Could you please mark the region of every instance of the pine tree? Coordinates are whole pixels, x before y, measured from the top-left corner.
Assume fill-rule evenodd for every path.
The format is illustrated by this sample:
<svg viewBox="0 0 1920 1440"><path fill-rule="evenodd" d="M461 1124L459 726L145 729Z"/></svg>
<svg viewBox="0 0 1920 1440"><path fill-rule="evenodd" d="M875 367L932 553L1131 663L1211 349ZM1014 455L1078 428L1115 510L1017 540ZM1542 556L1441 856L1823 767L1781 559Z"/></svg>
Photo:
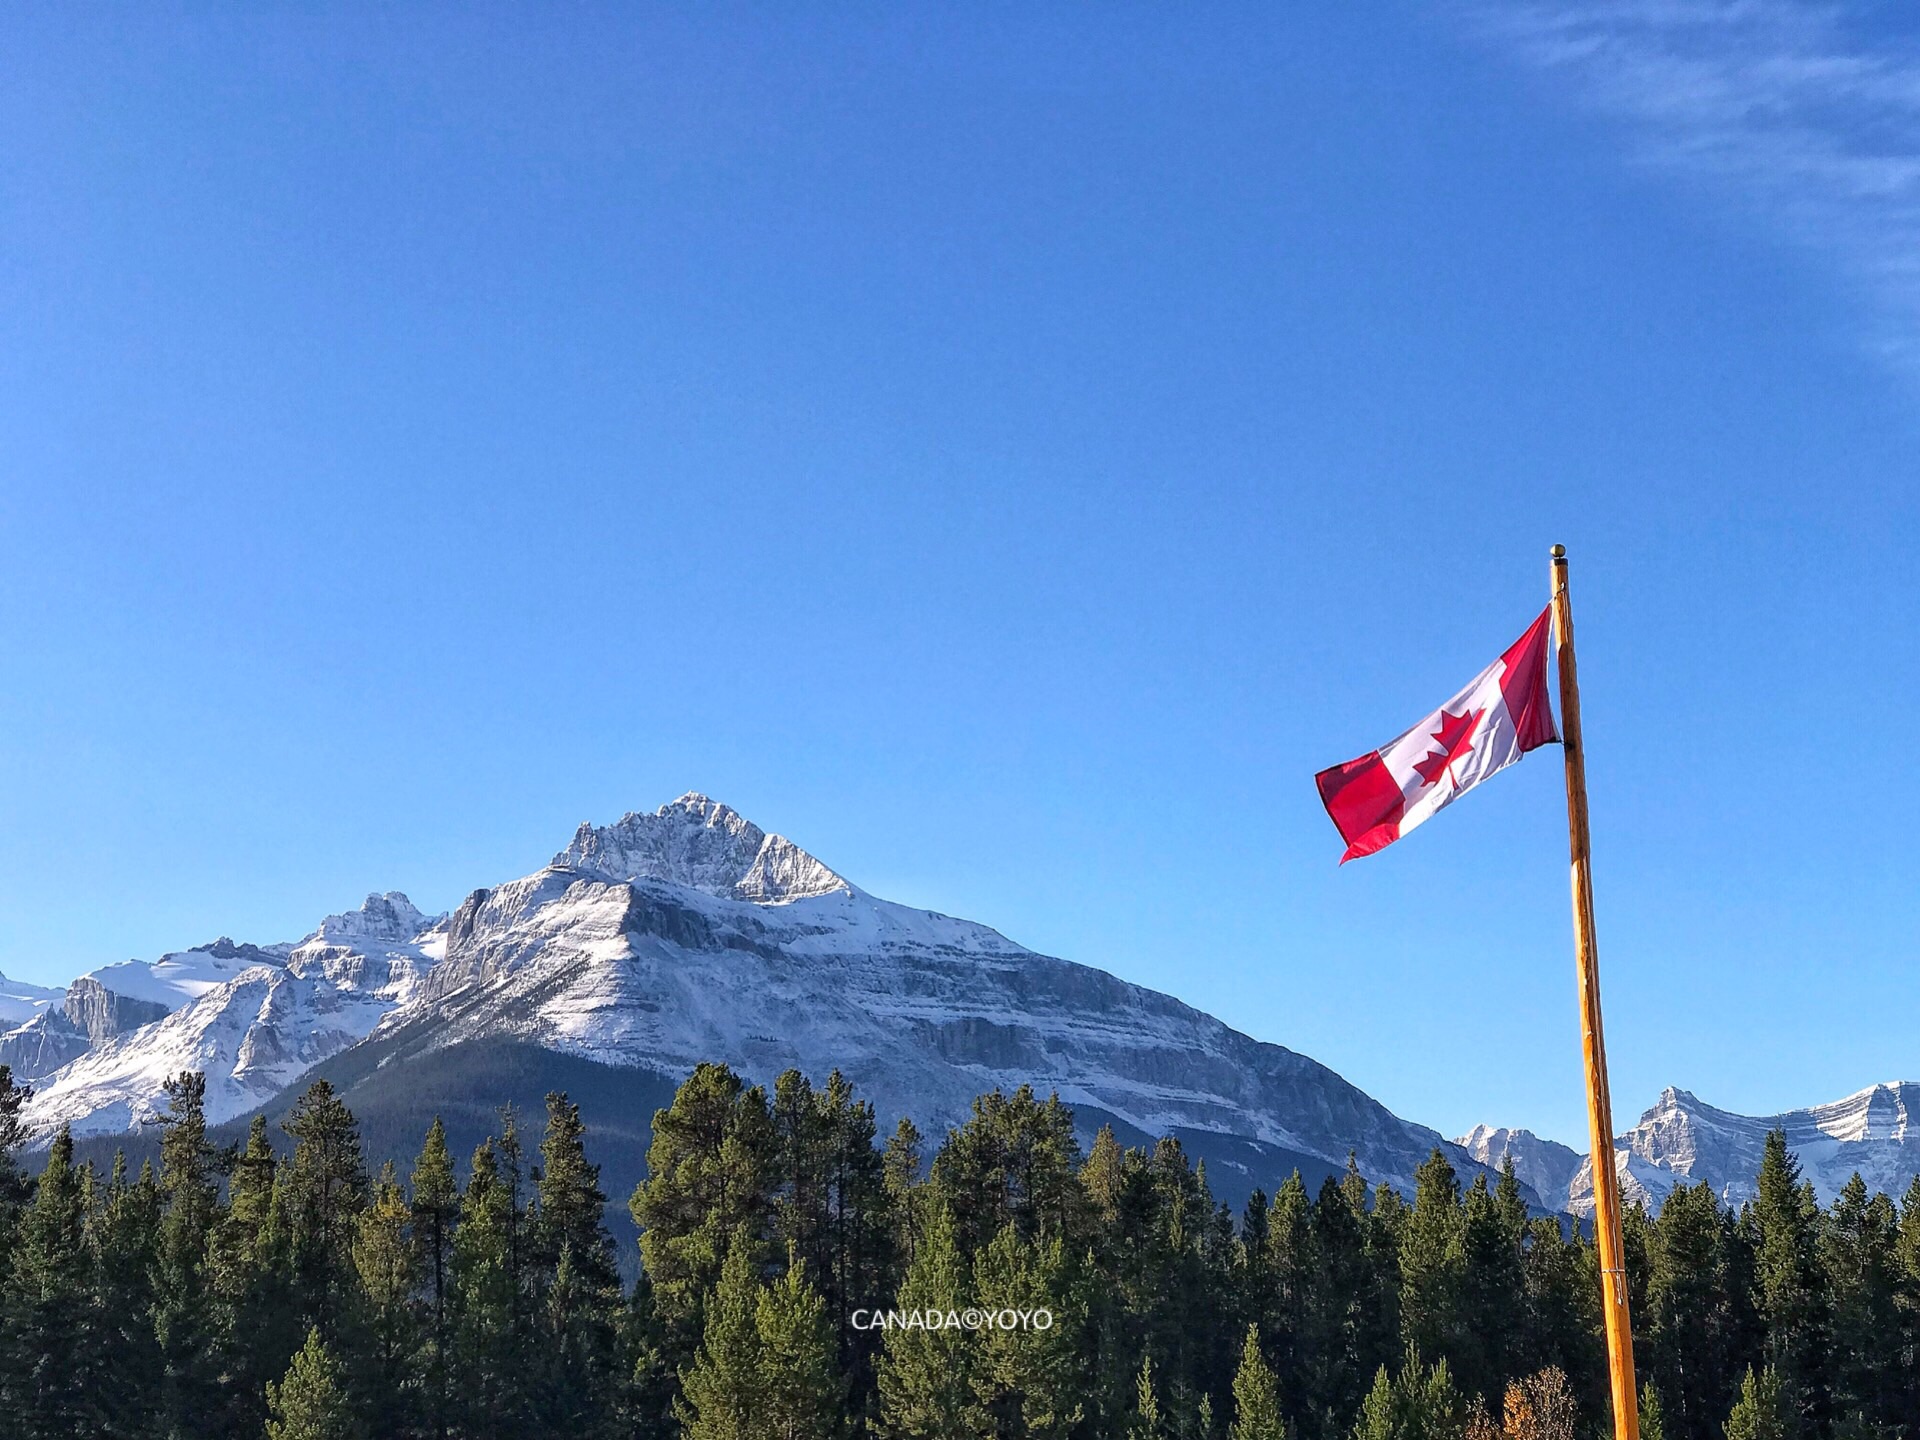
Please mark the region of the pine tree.
<svg viewBox="0 0 1920 1440"><path fill-rule="evenodd" d="M551 1432L581 1440L606 1432L614 1423L620 1379L617 1349L620 1294L612 1241L604 1224L605 1195L599 1184L599 1167L587 1161L580 1109L563 1093L547 1095L547 1127L541 1148L542 1165L536 1187L535 1262L545 1288L545 1341L538 1409Z"/></svg>
<svg viewBox="0 0 1920 1440"><path fill-rule="evenodd" d="M33 1093L31 1088L16 1084L9 1066L0 1063L0 1276L4 1276L9 1266L12 1240L20 1215L32 1193L32 1183L19 1162L19 1157L30 1137L30 1130L24 1119L24 1110Z"/></svg>
<svg viewBox="0 0 1920 1440"><path fill-rule="evenodd" d="M360 1215L367 1203L368 1181L356 1120L326 1080L316 1080L296 1102L283 1127L295 1143L293 1154L280 1176L288 1239L294 1313L329 1334L346 1318L354 1277L352 1250Z"/></svg>
<svg viewBox="0 0 1920 1440"><path fill-rule="evenodd" d="M1463 1266L1460 1275L1462 1314L1469 1319L1460 1329L1459 1383L1466 1394L1491 1398L1502 1393L1523 1352L1526 1327L1523 1244L1527 1217L1510 1156L1503 1167L1497 1194L1488 1187L1484 1174L1477 1176L1466 1197L1461 1228Z"/></svg>
<svg viewBox="0 0 1920 1440"><path fill-rule="evenodd" d="M1085 1196L1078 1174L1082 1158L1074 1135L1072 1113L1055 1094L1040 1102L1030 1086L1022 1086L1010 1096L996 1090L976 1099L968 1122L951 1132L934 1161L931 1181L952 1212L962 1250L972 1254L987 1245L1009 1224L1023 1241L1085 1236Z"/></svg>
<svg viewBox="0 0 1920 1440"><path fill-rule="evenodd" d="M1767 1136L1752 1209L1758 1232L1755 1283L1755 1300L1765 1329L1765 1356L1796 1428L1817 1434L1828 1411L1829 1318L1828 1299L1818 1258L1819 1209L1810 1185L1802 1182L1798 1163L1787 1149L1783 1131L1775 1130Z"/></svg>
<svg viewBox="0 0 1920 1440"><path fill-rule="evenodd" d="M1401 1283L1401 1329L1404 1342L1425 1359L1453 1357L1461 1351L1467 1326L1461 1310L1465 1275L1464 1224L1456 1172L1439 1148L1417 1169L1415 1202L1398 1251Z"/></svg>
<svg viewBox="0 0 1920 1440"><path fill-rule="evenodd" d="M265 1421L265 1385L283 1374L305 1331L293 1302L290 1244L284 1211L276 1201L277 1162L263 1116L254 1116L245 1147L229 1165L228 1204L213 1228L208 1247L208 1281L214 1318L211 1328L222 1377L222 1422L230 1434L253 1434Z"/></svg>
<svg viewBox="0 0 1920 1440"><path fill-rule="evenodd" d="M756 1295L755 1325L760 1359L760 1433L772 1440L827 1440L839 1433L846 1396L835 1365L836 1340L821 1296L807 1280L805 1262L792 1252L786 1274Z"/></svg>
<svg viewBox="0 0 1920 1440"><path fill-rule="evenodd" d="M365 1315L364 1338L354 1357L360 1364L353 1388L367 1414L381 1415L383 1424L400 1433L413 1425L414 1377L421 1337L415 1301L420 1279L418 1253L408 1232L413 1214L390 1161L375 1182L371 1202L358 1218L352 1256Z"/></svg>
<svg viewBox="0 0 1920 1440"><path fill-rule="evenodd" d="M1262 1355L1258 1326L1249 1326L1242 1346L1239 1367L1233 1380L1234 1419L1229 1430L1230 1440L1285 1440L1287 1427L1282 1414L1276 1377Z"/></svg>
<svg viewBox="0 0 1920 1440"><path fill-rule="evenodd" d="M267 1440L361 1440L363 1432L348 1401L345 1376L323 1342L318 1327L311 1328L304 1346L296 1353L282 1381L269 1384L266 1392L269 1415L265 1428Z"/></svg>
<svg viewBox="0 0 1920 1440"><path fill-rule="evenodd" d="M1667 1197L1652 1231L1646 1304L1635 1315L1646 1338L1648 1382L1656 1385L1670 1406L1664 1418L1673 1440L1717 1440L1739 1378L1735 1367L1738 1338L1729 1293L1728 1233L1713 1188L1705 1184L1676 1187Z"/></svg>
<svg viewBox="0 0 1920 1440"><path fill-rule="evenodd" d="M629 1200L669 1353L676 1365L684 1362L704 1331L703 1298L714 1285L733 1237L744 1225L753 1244L764 1249L770 1228L774 1163L773 1126L763 1090L747 1086L725 1065L701 1064L679 1088L671 1106L655 1114L646 1175Z"/></svg>
<svg viewBox="0 0 1920 1440"><path fill-rule="evenodd" d="M1136 1380L1133 1420L1127 1431L1127 1440L1164 1440L1164 1432L1157 1393L1154 1386L1151 1354L1144 1356ZM1103 1129L1102 1134L1111 1140L1111 1129Z"/></svg>
<svg viewBox="0 0 1920 1440"><path fill-rule="evenodd" d="M1379 1369L1352 1431L1352 1440L1460 1440L1467 1428L1468 1407L1454 1385L1445 1360L1429 1368L1422 1364L1418 1356L1409 1350L1398 1373L1391 1376L1384 1365Z"/></svg>
<svg viewBox="0 0 1920 1440"><path fill-rule="evenodd" d="M1773 1368L1769 1367L1757 1374L1749 1367L1725 1426L1725 1440L1792 1440L1799 1432L1781 1380Z"/></svg>
<svg viewBox="0 0 1920 1440"><path fill-rule="evenodd" d="M136 1181L127 1180L125 1153L118 1153L100 1205L88 1217L86 1237L93 1280L96 1406L102 1440L146 1440L153 1432L153 1412L160 1385L160 1355L153 1328L154 1268L157 1259L161 1206L160 1191L150 1165L144 1165Z"/></svg>
<svg viewBox="0 0 1920 1440"><path fill-rule="evenodd" d="M1640 1440L1667 1440L1665 1413L1658 1391L1650 1381L1642 1387L1639 1399L1639 1418Z"/></svg>
<svg viewBox="0 0 1920 1440"><path fill-rule="evenodd" d="M524 1221L517 1194L516 1160L509 1153L503 1166L500 1143L490 1137L476 1148L461 1205L461 1222L455 1235L452 1255L451 1350L454 1402L462 1418L456 1430L471 1440L516 1440L528 1428L527 1357L531 1352L530 1305L523 1283L519 1237Z"/></svg>
<svg viewBox="0 0 1920 1440"><path fill-rule="evenodd" d="M755 1258L758 1247L743 1225L729 1243L717 1285L706 1305L703 1338L694 1359L681 1378L681 1395L673 1405L686 1440L761 1440L767 1434L761 1377L763 1355L757 1321L759 1289Z"/></svg>
<svg viewBox="0 0 1920 1440"><path fill-rule="evenodd" d="M1310 1217L1311 1269L1307 1289L1297 1411L1301 1432L1310 1440L1333 1440L1357 1411L1370 1375L1392 1355L1395 1337L1381 1325L1374 1294L1376 1285L1367 1250L1364 1181L1354 1186L1330 1176L1324 1181Z"/></svg>
<svg viewBox="0 0 1920 1440"><path fill-rule="evenodd" d="M993 1325L974 1336L975 1360L972 1371L974 1425L997 1435L1040 1439L1069 1435L1082 1421L1088 1380L1070 1323L1072 1279L1062 1240L1024 1242L1015 1222L1011 1221L975 1258L974 1291L978 1308L991 1314L1049 1314L1054 1322L1045 1328L1028 1324Z"/></svg>
<svg viewBox="0 0 1920 1440"><path fill-rule="evenodd" d="M885 1331L878 1369L879 1404L877 1430L889 1440L958 1440L970 1434L965 1420L972 1393L971 1368L974 1352L968 1336L956 1329L894 1328ZM929 1206L925 1229L897 1297L898 1311L957 1313L966 1307L971 1283L964 1260L958 1253L954 1228L943 1204Z"/></svg>
<svg viewBox="0 0 1920 1440"><path fill-rule="evenodd" d="M437 1115L429 1128L411 1175L411 1234L424 1290L423 1345L419 1366L423 1433L438 1440L446 1438L452 1419L450 1385L454 1235L459 1222L460 1198L443 1124Z"/></svg>
<svg viewBox="0 0 1920 1440"><path fill-rule="evenodd" d="M158 1408L161 1432L172 1440L192 1440L220 1433L224 1396L221 1389L220 1344L210 1301L208 1258L212 1234L221 1217L216 1186L216 1152L207 1139L204 1109L205 1079L199 1072L186 1072L164 1081L167 1110L162 1116L160 1187L164 1201L156 1268L155 1331L164 1364Z"/></svg>
<svg viewBox="0 0 1920 1440"><path fill-rule="evenodd" d="M1899 1426L1903 1420L1902 1330L1899 1299L1899 1219L1891 1201L1883 1194L1870 1196L1860 1175L1855 1173L1836 1199L1818 1240L1825 1285L1831 1302L1831 1362L1832 1413L1845 1434L1868 1434Z"/></svg>
<svg viewBox="0 0 1920 1440"><path fill-rule="evenodd" d="M90 1257L85 1242L87 1211L84 1174L74 1167L72 1135L63 1127L53 1143L32 1200L19 1222L6 1293L4 1397L6 1415L20 1440L61 1440L97 1429L99 1423L94 1386L98 1337L90 1332Z"/></svg>
<svg viewBox="0 0 1920 1440"><path fill-rule="evenodd" d="M1897 1370L1899 1402L1909 1414L1920 1415L1920 1175L1916 1175L1903 1198L1894 1258L1896 1296L1899 1318L1897 1331L1900 1354Z"/></svg>

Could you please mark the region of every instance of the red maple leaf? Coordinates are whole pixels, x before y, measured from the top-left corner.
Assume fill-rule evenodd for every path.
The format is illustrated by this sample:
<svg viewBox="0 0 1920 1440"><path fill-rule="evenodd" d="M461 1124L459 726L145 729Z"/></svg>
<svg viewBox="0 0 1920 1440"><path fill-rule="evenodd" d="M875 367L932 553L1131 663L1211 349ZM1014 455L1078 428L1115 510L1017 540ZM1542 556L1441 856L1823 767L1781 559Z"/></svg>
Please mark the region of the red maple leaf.
<svg viewBox="0 0 1920 1440"><path fill-rule="evenodd" d="M1430 737L1441 748L1430 753L1412 767L1425 785L1432 785L1446 772L1455 759L1470 748L1472 739L1485 713L1484 709L1473 710L1457 716L1442 709L1438 729Z"/></svg>

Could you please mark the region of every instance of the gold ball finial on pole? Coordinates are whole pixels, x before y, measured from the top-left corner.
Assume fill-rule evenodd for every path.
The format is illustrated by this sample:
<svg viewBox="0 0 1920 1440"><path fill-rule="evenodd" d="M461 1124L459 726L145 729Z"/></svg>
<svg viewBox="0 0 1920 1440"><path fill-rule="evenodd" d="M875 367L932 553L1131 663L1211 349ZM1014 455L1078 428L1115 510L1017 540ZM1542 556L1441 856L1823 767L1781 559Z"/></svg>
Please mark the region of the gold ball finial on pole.
<svg viewBox="0 0 1920 1440"><path fill-rule="evenodd" d="M1550 547L1550 557L1555 560L1563 560L1566 555L1566 546L1559 544L1555 544Z"/></svg>

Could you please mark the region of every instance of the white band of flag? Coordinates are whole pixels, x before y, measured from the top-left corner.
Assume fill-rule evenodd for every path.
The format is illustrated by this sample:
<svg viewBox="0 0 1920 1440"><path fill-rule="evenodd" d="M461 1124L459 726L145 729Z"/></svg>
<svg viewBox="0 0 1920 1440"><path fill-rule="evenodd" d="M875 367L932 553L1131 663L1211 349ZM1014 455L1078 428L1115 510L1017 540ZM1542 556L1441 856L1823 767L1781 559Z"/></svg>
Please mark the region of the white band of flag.
<svg viewBox="0 0 1920 1440"><path fill-rule="evenodd" d="M1374 853L1404 835L1459 796L1530 751L1558 739L1548 699L1547 678L1551 623L1550 608L1495 662L1426 719L1386 745L1359 758L1319 773L1315 778L1323 803L1348 846L1341 862Z"/></svg>

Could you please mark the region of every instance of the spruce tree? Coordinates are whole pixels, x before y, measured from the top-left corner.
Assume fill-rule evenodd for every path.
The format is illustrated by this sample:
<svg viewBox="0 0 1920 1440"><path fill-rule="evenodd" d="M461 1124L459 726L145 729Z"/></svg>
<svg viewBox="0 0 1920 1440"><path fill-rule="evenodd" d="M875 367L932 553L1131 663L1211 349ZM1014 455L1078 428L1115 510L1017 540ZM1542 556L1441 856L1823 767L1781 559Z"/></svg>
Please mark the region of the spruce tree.
<svg viewBox="0 0 1920 1440"><path fill-rule="evenodd" d="M1798 1163L1788 1151L1783 1131L1775 1130L1767 1136L1752 1209L1758 1232L1754 1296L1764 1328L1767 1368L1774 1372L1783 1402L1798 1428L1818 1434L1828 1412L1829 1320L1828 1299L1818 1257L1819 1209L1810 1185L1802 1182Z"/></svg>
<svg viewBox="0 0 1920 1440"><path fill-rule="evenodd" d="M785 1275L757 1293L755 1315L760 1371L760 1433L772 1440L830 1440L841 1432L847 1392L835 1365L836 1338L821 1295L807 1280L805 1263L794 1251Z"/></svg>
<svg viewBox="0 0 1920 1440"><path fill-rule="evenodd" d="M1540 1217L1530 1221L1523 1270L1526 1312L1524 1363L1534 1368L1557 1367L1567 1374L1584 1411L1603 1414L1609 1403L1607 1362L1602 1333L1597 1259L1591 1245L1576 1232L1570 1235L1558 1218Z"/></svg>
<svg viewBox="0 0 1920 1440"><path fill-rule="evenodd" d="M948 1134L932 1166L932 1182L952 1212L963 1251L978 1252L1010 1224L1023 1241L1085 1236L1086 1193L1077 1177L1082 1158L1074 1135L1072 1113L1055 1094L1040 1102L1031 1086L1022 1086L1010 1096L998 1090L976 1098L968 1122Z"/></svg>
<svg viewBox="0 0 1920 1440"><path fill-rule="evenodd" d="M279 1177L287 1226L294 1312L329 1334L346 1318L354 1277L352 1250L360 1215L367 1202L368 1181L356 1120L326 1080L317 1080L298 1098L283 1127L295 1143L293 1155Z"/></svg>
<svg viewBox="0 0 1920 1440"><path fill-rule="evenodd" d="M875 1372L879 1335L852 1327L852 1311L897 1289L900 1273L895 1195L887 1180L884 1157L875 1147L877 1128L872 1104L857 1098L845 1077L835 1069L815 1098L818 1133L825 1148L823 1170L825 1210L818 1259L809 1261L809 1277L817 1284L834 1328L837 1360L849 1381L851 1414L865 1420L875 1405Z"/></svg>
<svg viewBox="0 0 1920 1440"><path fill-rule="evenodd" d="M585 1150L585 1126L578 1107L565 1093L547 1094L547 1128L540 1148L541 1172L536 1187L539 1213L537 1259L542 1268L556 1268L563 1254L571 1251L575 1272L587 1287L597 1291L615 1290L619 1284L611 1237L605 1226L606 1196L600 1186L600 1167L588 1161Z"/></svg>
<svg viewBox="0 0 1920 1440"><path fill-rule="evenodd" d="M1070 1434L1084 1418L1088 1378L1072 1325L1074 1310L1070 1302L1074 1279L1061 1239L1029 1242L1021 1238L1017 1224L1012 1221L975 1257L974 1291L978 1308L987 1313L1049 1314L1052 1325L1008 1324L988 1326L973 1337L976 1354L972 1370L973 1424L992 1433L1043 1440Z"/></svg>
<svg viewBox="0 0 1920 1440"><path fill-rule="evenodd" d="M1423 1358L1433 1360L1455 1356L1462 1350L1467 1326L1461 1310L1465 1275L1464 1224L1456 1172L1438 1147L1417 1170L1415 1203L1404 1230L1398 1254L1401 1279L1401 1329L1404 1342Z"/></svg>
<svg viewBox="0 0 1920 1440"><path fill-rule="evenodd" d="M1915 1175L1903 1199L1895 1248L1894 1264L1900 1357L1896 1373L1900 1403L1909 1414L1920 1415L1920 1175Z"/></svg>
<svg viewBox="0 0 1920 1440"><path fill-rule="evenodd" d="M1333 1440L1357 1411L1371 1373L1392 1354L1393 1337L1380 1324L1374 1295L1375 1281L1366 1247L1365 1183L1354 1186L1329 1176L1323 1183L1313 1208L1310 1227L1311 1255L1296 1406L1301 1432L1309 1440Z"/></svg>
<svg viewBox="0 0 1920 1440"><path fill-rule="evenodd" d="M1779 1376L1770 1366L1757 1375L1751 1368L1747 1370L1736 1400L1725 1424L1725 1440L1793 1440L1800 1432Z"/></svg>
<svg viewBox="0 0 1920 1440"><path fill-rule="evenodd" d="M265 1419L265 1386L282 1376L306 1329L294 1306L290 1243L284 1209L276 1200L278 1165L263 1116L254 1116L246 1145L229 1165L228 1204L212 1230L208 1253L208 1273L214 1319L212 1330L222 1374L224 1424L232 1434L250 1434L260 1429Z"/></svg>
<svg viewBox="0 0 1920 1440"><path fill-rule="evenodd" d="M437 1115L429 1128L411 1175L411 1229L424 1294L423 1345L419 1365L422 1430L434 1440L445 1440L452 1420L450 1388L451 1363L454 1235L459 1222L460 1198L443 1124Z"/></svg>
<svg viewBox="0 0 1920 1440"><path fill-rule="evenodd" d="M396 1432L410 1432L414 1423L415 1375L421 1336L415 1301L420 1282L419 1257L409 1232L412 1212L390 1161L374 1183L371 1202L358 1218L352 1254L364 1316L363 1336L352 1357L360 1364L352 1386L364 1412L382 1417L382 1424Z"/></svg>
<svg viewBox="0 0 1920 1440"><path fill-rule="evenodd" d="M453 1246L452 1363L454 1402L462 1418L456 1429L467 1440L517 1440L530 1426L528 1357L533 1353L532 1303L525 1284L522 1234L525 1224L517 1159L503 1137L487 1139L475 1150Z"/></svg>
<svg viewBox="0 0 1920 1440"><path fill-rule="evenodd" d="M1523 1246L1527 1217L1510 1156L1504 1165L1497 1194L1488 1187L1484 1174L1477 1176L1465 1199L1461 1229L1463 1263L1460 1278L1463 1322L1459 1334L1458 1380L1465 1393L1491 1399L1502 1394L1524 1351L1526 1324Z"/></svg>
<svg viewBox="0 0 1920 1440"><path fill-rule="evenodd" d="M1385 1365L1380 1368L1353 1427L1351 1440L1460 1440L1467 1428L1468 1406L1454 1384L1444 1359L1429 1368L1409 1349L1397 1374L1390 1375Z"/></svg>
<svg viewBox="0 0 1920 1440"><path fill-rule="evenodd" d="M767 1433L761 1381L762 1353L758 1324L759 1287L755 1257L759 1248L744 1225L737 1229L727 1248L719 1279L706 1305L702 1340L691 1364L681 1376L681 1394L673 1403L685 1440L761 1440Z"/></svg>
<svg viewBox="0 0 1920 1440"><path fill-rule="evenodd" d="M599 1167L587 1161L580 1109L563 1093L547 1095L547 1128L541 1147L542 1165L536 1186L535 1265L545 1290L543 1359L538 1410L551 1432L581 1440L608 1431L617 1409L620 1291L611 1238L604 1224L605 1195L599 1184Z"/></svg>
<svg viewBox="0 0 1920 1440"><path fill-rule="evenodd" d="M1870 1196L1860 1174L1855 1173L1836 1199L1819 1237L1821 1263L1831 1307L1830 1385L1836 1427L1848 1434L1869 1434L1898 1427L1905 1421L1902 1328L1899 1298L1899 1219L1890 1199L1883 1194Z"/></svg>
<svg viewBox="0 0 1920 1440"><path fill-rule="evenodd" d="M7 1419L19 1440L61 1440L95 1431L99 1424L95 1386L99 1336L92 1332L90 1256L84 1239L88 1216L83 1173L74 1167L72 1136L64 1127L54 1140L31 1201L18 1223L4 1312L5 1367L0 1384Z"/></svg>
<svg viewBox="0 0 1920 1440"><path fill-rule="evenodd" d="M1234 1418L1229 1430L1230 1440L1285 1440L1287 1429L1282 1413L1276 1376L1262 1356L1259 1327L1250 1325L1242 1345L1239 1366L1233 1381Z"/></svg>
<svg viewBox="0 0 1920 1440"><path fill-rule="evenodd" d="M645 1178L629 1201L670 1356L676 1366L689 1357L704 1329L703 1298L714 1285L733 1237L744 1226L753 1244L763 1250L770 1231L774 1166L773 1126L763 1090L747 1086L725 1065L701 1064L679 1088L671 1106L655 1113Z"/></svg>
<svg viewBox="0 0 1920 1440"><path fill-rule="evenodd" d="M20 1162L20 1154L30 1137L30 1130L24 1119L24 1110L33 1093L31 1088L16 1084L9 1066L0 1063L0 1278L7 1273L13 1235L21 1213L32 1192L32 1183Z"/></svg>
<svg viewBox="0 0 1920 1440"><path fill-rule="evenodd" d="M344 1372L325 1346L317 1326L311 1329L302 1348L295 1354L282 1381L268 1384L266 1394L269 1416L265 1428L266 1440L360 1440L364 1433L349 1402Z"/></svg>
<svg viewBox="0 0 1920 1440"><path fill-rule="evenodd" d="M1738 1382L1736 1321L1728 1293L1730 1280L1726 1230L1718 1201L1710 1185L1679 1186L1668 1194L1652 1230L1646 1303L1635 1317L1645 1337L1647 1381L1658 1386L1666 1406L1663 1418L1672 1440L1717 1440Z"/></svg>
<svg viewBox="0 0 1920 1440"><path fill-rule="evenodd" d="M200 1072L185 1072L162 1083L168 1109L162 1114L160 1187L164 1202L156 1267L155 1329L163 1366L158 1408L160 1432L171 1440L193 1440L220 1433L223 1404L220 1336L212 1311L208 1257L212 1234L221 1217L215 1167L217 1151L208 1143L204 1111L205 1079Z"/></svg>
<svg viewBox="0 0 1920 1440"><path fill-rule="evenodd" d="M1279 1380L1290 1393L1298 1394L1309 1389L1308 1363L1327 1359L1313 1349L1320 1337L1313 1334L1313 1319L1317 1298L1312 1293L1317 1257L1311 1234L1312 1207L1300 1172L1296 1168L1274 1195L1267 1219L1264 1257L1271 1301L1266 1313L1248 1316L1263 1338Z"/></svg>
<svg viewBox="0 0 1920 1440"><path fill-rule="evenodd" d="M1136 1379L1133 1417L1127 1431L1127 1440L1165 1440L1159 1402L1154 1383L1151 1354L1144 1356ZM1111 1129L1103 1129L1102 1134L1111 1140Z"/></svg>
<svg viewBox="0 0 1920 1440"><path fill-rule="evenodd" d="M1667 1440L1667 1429L1664 1408L1657 1388L1650 1382L1643 1386L1640 1394L1638 1411L1639 1415L1640 1440Z"/></svg>
<svg viewBox="0 0 1920 1440"><path fill-rule="evenodd" d="M93 1333L98 1350L95 1379L100 1434L107 1440L147 1440L153 1433L153 1414L160 1386L160 1355L153 1328L154 1268L157 1261L161 1207L159 1187L150 1165L144 1165L137 1180L127 1181L125 1153L118 1153L100 1204L87 1220L87 1238L93 1282Z"/></svg>
<svg viewBox="0 0 1920 1440"><path fill-rule="evenodd" d="M893 1328L885 1331L878 1367L878 1432L889 1440L960 1440L969 1434L967 1416L972 1394L971 1365L975 1355L970 1337L959 1329ZM897 1297L896 1308L903 1313L959 1313L969 1304L970 1278L964 1258L958 1253L955 1231L944 1204L929 1205L925 1229Z"/></svg>

